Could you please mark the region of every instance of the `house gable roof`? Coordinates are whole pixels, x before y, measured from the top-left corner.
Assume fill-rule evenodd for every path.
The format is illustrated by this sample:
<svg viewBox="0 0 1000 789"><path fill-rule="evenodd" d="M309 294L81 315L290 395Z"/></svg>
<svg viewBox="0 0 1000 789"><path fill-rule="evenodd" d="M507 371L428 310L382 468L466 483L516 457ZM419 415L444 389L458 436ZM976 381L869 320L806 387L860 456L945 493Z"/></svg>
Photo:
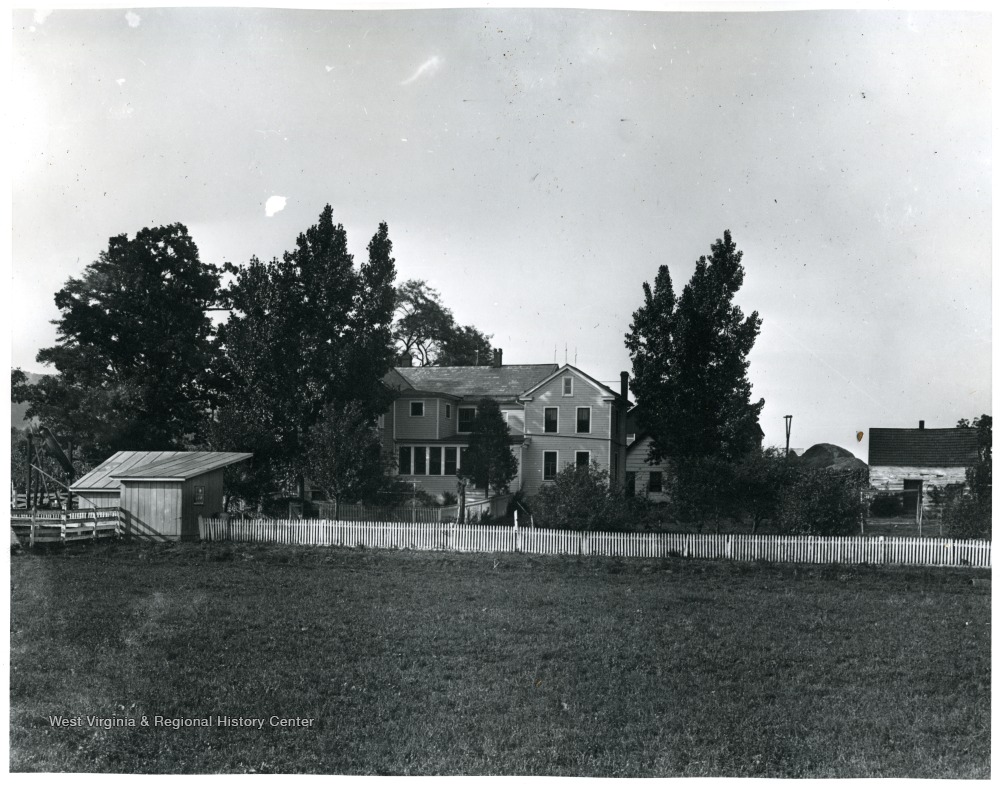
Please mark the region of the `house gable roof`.
<svg viewBox="0 0 1000 789"><path fill-rule="evenodd" d="M578 376L591 385L607 397L619 398L619 394L609 387L593 378L572 365L565 364L552 370L551 374L541 380L529 389L523 392L523 396L528 396L538 389L567 372L571 372ZM630 405L630 403L627 399L625 404Z"/></svg>
<svg viewBox="0 0 1000 789"><path fill-rule="evenodd" d="M489 397L500 400L513 399L550 375L559 368L556 364L534 365L504 365L500 367L485 366L417 367L397 367L392 370L385 380L387 384L408 395L410 391L397 385L400 378L412 389L422 394L450 395L470 399Z"/></svg>
<svg viewBox="0 0 1000 789"><path fill-rule="evenodd" d="M978 442L977 431L973 428L920 429L916 428L870 428L869 433L868 466L968 467L978 460Z"/></svg>

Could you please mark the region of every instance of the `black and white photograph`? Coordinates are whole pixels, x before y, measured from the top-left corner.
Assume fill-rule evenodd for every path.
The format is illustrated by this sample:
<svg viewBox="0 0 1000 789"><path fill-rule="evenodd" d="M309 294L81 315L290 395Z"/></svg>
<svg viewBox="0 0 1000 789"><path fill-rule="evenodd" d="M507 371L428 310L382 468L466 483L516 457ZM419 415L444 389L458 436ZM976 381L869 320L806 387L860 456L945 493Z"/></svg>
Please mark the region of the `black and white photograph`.
<svg viewBox="0 0 1000 789"><path fill-rule="evenodd" d="M423 776L560 778L991 779L993 11L983 3L952 10L887 3L851 8L788 3L669 3L432 7L409 4L104 5L67 2L58 7L12 9L8 90L10 435L9 772L26 781L37 774Z"/></svg>

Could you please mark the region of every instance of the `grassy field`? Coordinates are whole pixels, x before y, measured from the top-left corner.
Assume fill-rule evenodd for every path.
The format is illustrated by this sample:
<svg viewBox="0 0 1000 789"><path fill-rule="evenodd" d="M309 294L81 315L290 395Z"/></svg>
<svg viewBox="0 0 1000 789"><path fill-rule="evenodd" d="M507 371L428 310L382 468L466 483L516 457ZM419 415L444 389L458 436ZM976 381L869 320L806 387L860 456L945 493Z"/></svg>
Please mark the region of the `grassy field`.
<svg viewBox="0 0 1000 789"><path fill-rule="evenodd" d="M10 770L20 771L180 773L267 772L350 774L495 774L604 776L990 777L990 597L987 571L745 565L721 562L588 560L185 544L151 547L123 544L12 555ZM102 728L85 717L147 720L148 726ZM265 719L263 728L216 725L218 716ZM156 725L156 718L211 718L211 725ZM270 716L313 719L310 728L270 724ZM53 727L49 716L81 717L80 726Z"/></svg>

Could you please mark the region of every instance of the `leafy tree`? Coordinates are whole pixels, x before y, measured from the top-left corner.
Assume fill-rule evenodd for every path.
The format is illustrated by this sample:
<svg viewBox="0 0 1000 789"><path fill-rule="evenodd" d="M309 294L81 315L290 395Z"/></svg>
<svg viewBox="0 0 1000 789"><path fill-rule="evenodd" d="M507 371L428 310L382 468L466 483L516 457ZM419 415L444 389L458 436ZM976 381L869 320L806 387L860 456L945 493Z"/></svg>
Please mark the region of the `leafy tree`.
<svg viewBox="0 0 1000 789"><path fill-rule="evenodd" d="M732 462L733 478L733 500L738 518L748 517L753 533L757 533L766 522L774 523L779 513L782 491L794 477L794 471L781 449L771 447L749 452Z"/></svg>
<svg viewBox="0 0 1000 789"><path fill-rule="evenodd" d="M493 351L489 337L471 325L461 326L456 322L452 313L441 301L440 293L421 280L408 280L397 287L395 317L393 335L398 356L408 355L420 366L434 365L441 366L487 365L491 363Z"/></svg>
<svg viewBox="0 0 1000 789"><path fill-rule="evenodd" d="M365 416L361 405L353 401L343 405L331 403L324 407L319 420L310 433L306 443L306 454L309 478L330 496L340 501L354 501L370 498L384 487L393 462L383 451L379 429Z"/></svg>
<svg viewBox="0 0 1000 789"><path fill-rule="evenodd" d="M635 313L625 340L633 363L633 389L644 410L644 428L652 435L650 459L659 460L669 457L681 459L716 456L732 459L757 447L756 425L764 400L752 402L747 357L759 333L761 321L756 312L746 317L733 300L743 281L742 255L727 232L711 246L711 256L697 260L694 273L678 300L675 296L668 266L660 266L652 288L643 282L644 303Z"/></svg>
<svg viewBox="0 0 1000 789"><path fill-rule="evenodd" d="M203 413L212 403L210 376L212 354L210 340L212 325L205 311L217 298L219 271L200 260L197 247L182 224L140 230L132 240L124 234L110 238L108 247L80 278L70 278L54 297L61 315L57 322L57 345L39 351L37 361L55 367L59 374L44 376L36 385L17 384L30 403L28 413L58 434L69 436L90 460L100 460L117 450L179 449L194 441Z"/></svg>
<svg viewBox="0 0 1000 789"><path fill-rule="evenodd" d="M977 432L978 458L976 463L966 469L966 481L970 491L974 498L985 501L989 500L992 481L992 415L984 414L970 421L966 419L959 420L957 427L974 428Z"/></svg>
<svg viewBox="0 0 1000 789"><path fill-rule="evenodd" d="M720 533L724 521L739 516L734 462L718 456L688 458L675 465L675 472L670 484L671 498L677 518L683 521L711 528Z"/></svg>
<svg viewBox="0 0 1000 789"><path fill-rule="evenodd" d="M219 448L256 452L249 485L257 485L256 497L296 481L301 497L306 466L307 436L321 420L325 408L332 404L344 409L350 402L366 420L373 420L387 409L390 397L380 382L394 358L391 337L395 268L387 227L383 222L368 246L368 260L355 269L343 225L334 223L332 208L327 204L315 225L299 235L294 249L267 264L254 257L247 266L225 265L233 281L223 292L224 303L232 312L218 332L224 399L213 419L212 440Z"/></svg>
<svg viewBox="0 0 1000 789"><path fill-rule="evenodd" d="M957 426L977 429L978 457L976 463L966 469L966 490L954 491L942 510L942 519L947 526L949 535L956 538L992 539L992 415L984 414L972 420L960 419Z"/></svg>
<svg viewBox="0 0 1000 789"><path fill-rule="evenodd" d="M463 462L462 476L487 491L501 492L509 490L509 483L517 476L517 460L511 448L511 438L509 428L503 417L497 402L490 398L484 398L479 401L476 416L472 426L467 457Z"/></svg>

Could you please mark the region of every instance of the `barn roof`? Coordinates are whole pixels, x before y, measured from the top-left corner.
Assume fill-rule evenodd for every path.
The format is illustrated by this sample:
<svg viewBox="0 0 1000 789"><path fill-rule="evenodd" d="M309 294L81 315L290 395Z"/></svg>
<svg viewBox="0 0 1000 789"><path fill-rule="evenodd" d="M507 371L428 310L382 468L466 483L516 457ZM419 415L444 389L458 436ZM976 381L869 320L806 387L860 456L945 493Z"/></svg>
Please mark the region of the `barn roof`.
<svg viewBox="0 0 1000 789"><path fill-rule="evenodd" d="M454 395L468 398L489 396L497 399L513 398L534 387L559 369L558 364L536 364L532 365L474 366L451 366L395 367L392 371L414 389L422 393L437 393ZM385 379L390 386L399 380L395 377Z"/></svg>
<svg viewBox="0 0 1000 789"><path fill-rule="evenodd" d="M978 460L978 442L977 431L973 428L953 428L931 429L909 428L870 428L869 433L868 466L962 467L968 467Z"/></svg>
<svg viewBox="0 0 1000 789"><path fill-rule="evenodd" d="M160 478L182 480L252 457L247 453L195 452L171 451L119 451L71 485L73 491L118 490L121 478ZM148 473L154 469L159 469L155 474Z"/></svg>

